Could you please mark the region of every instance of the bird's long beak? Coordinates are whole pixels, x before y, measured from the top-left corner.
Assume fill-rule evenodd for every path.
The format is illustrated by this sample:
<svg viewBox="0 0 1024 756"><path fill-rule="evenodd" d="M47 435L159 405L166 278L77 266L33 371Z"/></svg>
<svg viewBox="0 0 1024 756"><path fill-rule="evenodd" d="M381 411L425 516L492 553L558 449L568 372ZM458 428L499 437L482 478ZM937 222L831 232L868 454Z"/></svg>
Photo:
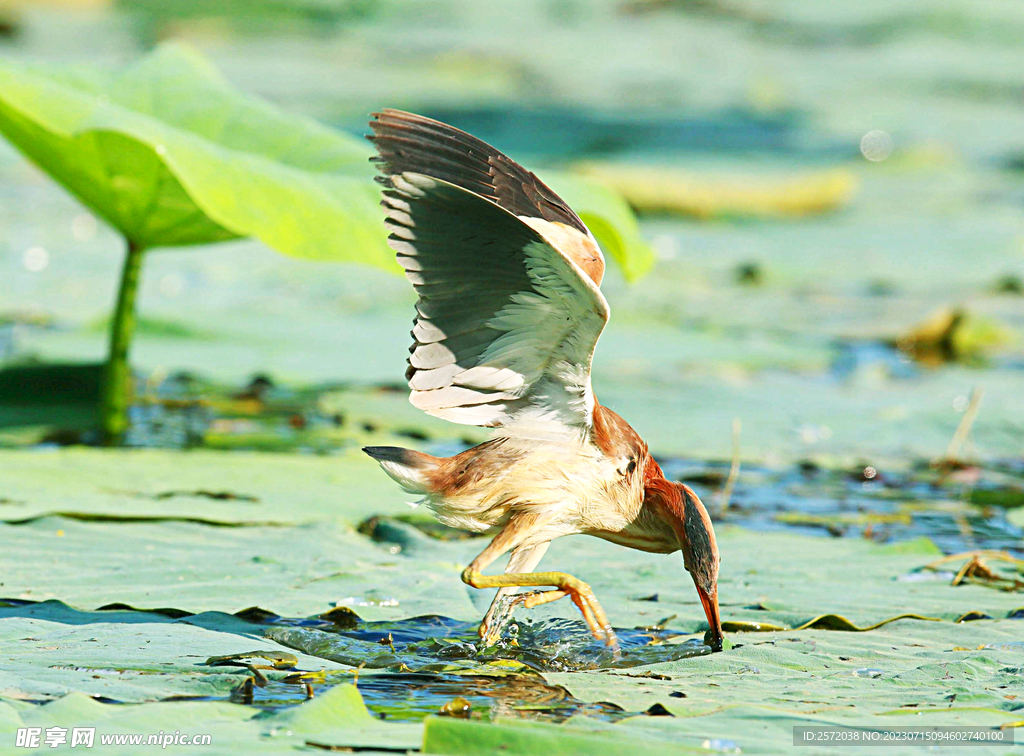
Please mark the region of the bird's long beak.
<svg viewBox="0 0 1024 756"><path fill-rule="evenodd" d="M707 511L695 493L682 483L672 483L660 478L645 485L645 502L661 512L675 530L686 571L690 573L701 601L709 626L704 642L715 651L723 651L724 640L717 591L720 559L712 523Z"/></svg>
<svg viewBox="0 0 1024 756"><path fill-rule="evenodd" d="M717 592L717 587L713 588L710 592L703 590L695 579L696 588L709 624L709 629L705 635L705 644L711 647L713 652L722 651L724 639L720 615Z"/></svg>

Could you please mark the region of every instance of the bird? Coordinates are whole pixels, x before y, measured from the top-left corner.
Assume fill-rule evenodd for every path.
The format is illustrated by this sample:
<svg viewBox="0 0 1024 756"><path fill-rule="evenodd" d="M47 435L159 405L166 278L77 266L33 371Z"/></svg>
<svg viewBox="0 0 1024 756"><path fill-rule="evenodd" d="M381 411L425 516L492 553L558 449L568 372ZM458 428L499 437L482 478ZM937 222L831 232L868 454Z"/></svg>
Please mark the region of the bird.
<svg viewBox="0 0 1024 756"><path fill-rule="evenodd" d="M553 539L582 533L647 553L682 553L684 569L690 574L708 622L705 643L720 652L724 642L718 599L719 552L711 518L697 494L685 484L668 480L644 441L623 418L597 401L591 382L592 355L611 312L600 288L606 261L594 235L570 206L532 173L489 144L445 123L401 110L384 109L371 115L369 141L373 143L389 244L418 296L406 374L413 406L452 423L493 428L491 438L450 458L404 448L377 445L363 449L406 492L420 496L442 524L494 536L462 573L462 581L475 589L499 589L477 631L484 645L494 645L515 606L534 607L567 597L576 605L594 638L618 649L617 635L589 584L566 572L535 571ZM483 571L508 552L504 574L486 576Z"/></svg>

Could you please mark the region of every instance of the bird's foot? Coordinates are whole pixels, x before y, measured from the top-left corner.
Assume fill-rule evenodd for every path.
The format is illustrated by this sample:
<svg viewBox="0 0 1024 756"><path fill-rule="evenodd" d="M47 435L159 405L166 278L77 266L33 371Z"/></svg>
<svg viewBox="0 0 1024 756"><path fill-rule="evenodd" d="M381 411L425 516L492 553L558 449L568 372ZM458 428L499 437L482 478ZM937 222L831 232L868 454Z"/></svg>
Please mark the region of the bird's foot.
<svg viewBox="0 0 1024 756"><path fill-rule="evenodd" d="M533 608L569 596L580 610L593 636L618 652L619 648L617 637L600 604L587 584L576 580L577 585L567 586L561 589L542 591L535 591L519 594L512 598L526 608Z"/></svg>
<svg viewBox="0 0 1024 756"><path fill-rule="evenodd" d="M593 636L618 653L619 645L616 635L604 611L589 585L575 578L571 579L557 591L563 595L568 595L579 609Z"/></svg>
<svg viewBox="0 0 1024 756"><path fill-rule="evenodd" d="M503 618L510 616L512 607L519 603L530 608L551 602L569 596L580 611L594 638L603 642L618 653L619 645L613 629L604 611L588 584L571 575L559 572L510 574L498 576L483 576L470 565L463 573L463 581L476 588L517 586L556 585L555 590L533 591L512 596L508 610L500 612ZM500 636L500 625L486 617L478 632L485 646L492 645Z"/></svg>
<svg viewBox="0 0 1024 756"><path fill-rule="evenodd" d="M572 588L525 592L506 597L497 611L488 615L480 625L479 632L484 647L490 647L499 641L502 631L510 619L516 607L520 605L528 609L543 605L570 596L581 612L592 634L597 640L602 641L618 655L620 649L616 635L600 605L587 585L585 590L577 590Z"/></svg>

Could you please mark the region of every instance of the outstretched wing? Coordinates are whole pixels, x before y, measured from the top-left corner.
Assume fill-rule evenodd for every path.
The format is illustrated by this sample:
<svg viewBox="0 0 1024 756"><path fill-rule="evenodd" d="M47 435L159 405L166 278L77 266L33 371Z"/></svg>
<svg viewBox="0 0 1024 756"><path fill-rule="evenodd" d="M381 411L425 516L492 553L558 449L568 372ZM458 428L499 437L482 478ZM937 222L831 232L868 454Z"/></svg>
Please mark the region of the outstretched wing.
<svg viewBox="0 0 1024 756"><path fill-rule="evenodd" d="M536 217L565 224L583 233L588 233L586 226L567 204L530 172L485 142L449 125L418 115L393 109L387 109L374 114L370 126L374 133L369 137L381 155L372 161L382 164L382 181L389 174L416 172L444 180L480 195L518 216Z"/></svg>
<svg viewBox="0 0 1024 756"><path fill-rule="evenodd" d="M595 240L583 222L567 204L533 174L490 145L454 127L419 115L391 109L374 114L370 124L373 134L368 137L378 150L380 156L372 160L380 164L381 174L377 179L388 187L389 176L409 172L418 173L446 181L487 199L527 222L555 242L560 251L580 266L599 287L605 268L604 258Z"/></svg>
<svg viewBox="0 0 1024 756"><path fill-rule="evenodd" d="M448 172L430 170L439 157L425 149L415 161L406 154L398 158L392 137L378 135L374 138L382 157L390 243L419 295L408 373L412 404L431 414L459 423L486 426L514 426L518 433L543 435L588 429L591 425L594 402L589 380L593 350L609 316L608 306L594 279L573 259L582 239L593 240L567 221L572 211L554 195L545 208L564 207L562 220L552 221L534 214L524 216L469 188L462 168L480 154L476 147L466 147L462 163L456 150L441 161ZM533 176L501 155L524 176ZM538 209L518 206L519 211L537 213ZM507 171L497 183L509 180Z"/></svg>

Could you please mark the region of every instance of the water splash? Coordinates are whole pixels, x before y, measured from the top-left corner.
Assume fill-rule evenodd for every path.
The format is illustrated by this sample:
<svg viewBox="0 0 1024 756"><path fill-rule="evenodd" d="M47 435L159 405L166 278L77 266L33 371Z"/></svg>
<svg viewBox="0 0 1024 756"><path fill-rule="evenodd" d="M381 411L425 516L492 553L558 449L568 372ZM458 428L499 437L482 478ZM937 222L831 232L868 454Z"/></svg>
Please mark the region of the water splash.
<svg viewBox="0 0 1024 756"><path fill-rule="evenodd" d="M428 615L394 621L362 622L354 629L339 629L327 621L278 619L266 634L281 643L309 654L357 667L422 672L531 670L537 672L625 668L710 654L710 649L698 637L680 641L681 634L670 630L616 629L620 645L617 653L592 637L582 621L556 618L537 621L518 621L509 625L506 635L492 647L482 647L476 632L476 624L434 615Z"/></svg>

